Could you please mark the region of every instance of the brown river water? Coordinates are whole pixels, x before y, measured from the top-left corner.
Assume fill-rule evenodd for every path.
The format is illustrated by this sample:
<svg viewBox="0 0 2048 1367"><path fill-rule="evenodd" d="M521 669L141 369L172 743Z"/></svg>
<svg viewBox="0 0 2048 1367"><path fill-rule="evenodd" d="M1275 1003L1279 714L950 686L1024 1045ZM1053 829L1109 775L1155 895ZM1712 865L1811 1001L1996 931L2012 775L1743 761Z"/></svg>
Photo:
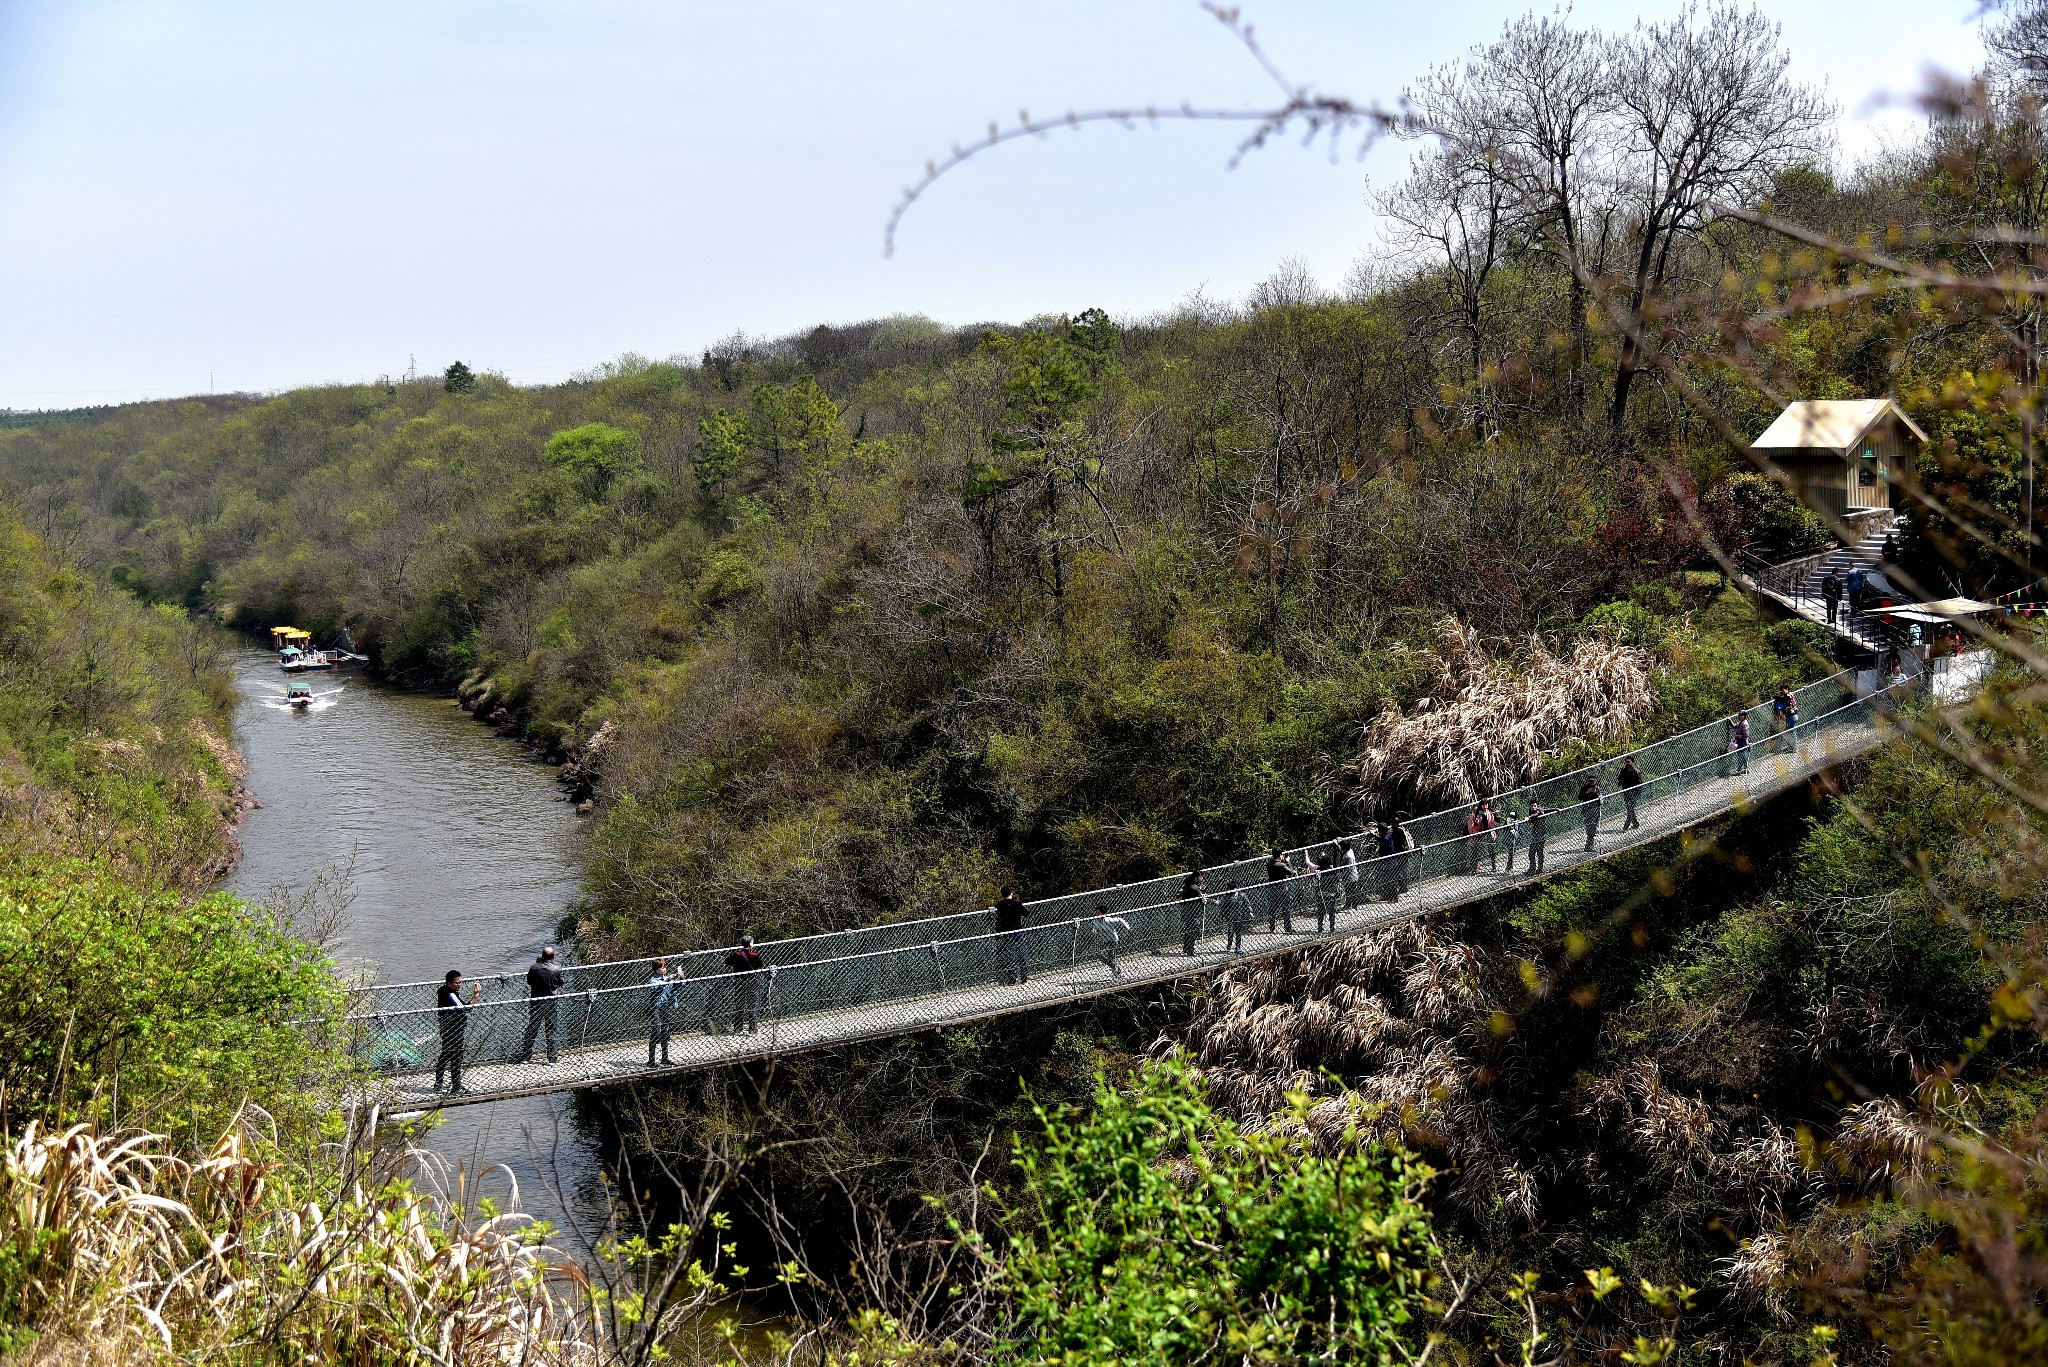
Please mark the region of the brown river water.
<svg viewBox="0 0 2048 1367"><path fill-rule="evenodd" d="M456 967L469 976L523 971L578 895L577 818L547 768L514 742L496 737L449 701L388 686L351 668L305 675L317 696L313 708L295 713L283 703L284 676L269 650L238 651L236 744L248 764L247 787L261 806L249 813L240 831L244 858L226 886L259 901L281 886L304 887L319 874L348 870L352 897L325 940L346 978L371 981L429 981ZM516 1179L523 1208L561 1226L566 1215L587 1226L602 1209L597 1151L572 1122L568 1096L490 1102L451 1110L427 1133L423 1144L502 1199L507 1177L487 1169L502 1163Z"/></svg>

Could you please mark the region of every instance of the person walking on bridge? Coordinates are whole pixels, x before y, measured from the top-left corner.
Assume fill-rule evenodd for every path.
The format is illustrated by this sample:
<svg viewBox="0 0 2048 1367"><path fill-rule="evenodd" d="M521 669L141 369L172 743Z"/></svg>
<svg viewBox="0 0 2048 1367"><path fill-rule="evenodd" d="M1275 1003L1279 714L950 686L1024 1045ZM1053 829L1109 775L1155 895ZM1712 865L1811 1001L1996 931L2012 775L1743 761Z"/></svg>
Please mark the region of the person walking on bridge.
<svg viewBox="0 0 2048 1367"><path fill-rule="evenodd" d="M1240 954L1244 952L1244 937L1253 919L1252 901L1244 888L1233 884L1226 884L1225 914L1227 930L1226 951Z"/></svg>
<svg viewBox="0 0 2048 1367"><path fill-rule="evenodd" d="M1389 848L1396 854L1389 867L1393 876L1393 892L1388 901L1397 901L1409 892L1413 881L1416 844L1415 836L1398 821L1388 827Z"/></svg>
<svg viewBox="0 0 2048 1367"><path fill-rule="evenodd" d="M733 979L733 1033L757 1034L759 1026L758 1010L762 981L769 973L751 935L743 935L738 946L725 957Z"/></svg>
<svg viewBox="0 0 2048 1367"><path fill-rule="evenodd" d="M1521 840L1521 823L1511 802L1504 802L1497 816L1498 823L1497 840L1503 863L1503 873L1513 875L1517 850Z"/></svg>
<svg viewBox="0 0 2048 1367"><path fill-rule="evenodd" d="M651 965L651 974L647 985L650 991L650 1030L648 1044L648 1067L654 1066L658 1046L661 1064L669 1064L673 1014L676 1003L677 983L681 976L679 972L671 972L667 958L656 958Z"/></svg>
<svg viewBox="0 0 2048 1367"><path fill-rule="evenodd" d="M1738 713L1727 722L1728 752L1734 758L1734 774L1739 775L1747 774L1749 768L1747 751L1750 743L1751 731L1747 710Z"/></svg>
<svg viewBox="0 0 2048 1367"><path fill-rule="evenodd" d="M1110 970L1113 976L1120 979L1124 976L1117 962L1117 949L1124 938L1130 934L1131 928L1127 920L1112 914L1107 903L1097 903L1089 922L1097 947L1097 954Z"/></svg>
<svg viewBox="0 0 2048 1367"><path fill-rule="evenodd" d="M1027 905L1017 896L1015 886L1006 885L1001 888L1001 896L993 908L1004 955L1004 982L1009 985L1022 985L1029 980L1027 948L1025 942L1024 927L1027 916Z"/></svg>
<svg viewBox="0 0 2048 1367"><path fill-rule="evenodd" d="M1780 686L1772 703L1772 711L1785 752L1790 753L1797 750L1796 730L1800 721L1797 698L1789 686Z"/></svg>
<svg viewBox="0 0 2048 1367"><path fill-rule="evenodd" d="M1391 825L1384 822L1368 823L1367 830L1373 844L1366 854L1368 870L1366 896L1373 900L1390 901L1394 899L1395 876L1392 856L1395 852Z"/></svg>
<svg viewBox="0 0 2048 1367"><path fill-rule="evenodd" d="M1625 808L1623 831L1639 828L1640 824L1637 806L1637 789L1645 782L1633 755L1626 758L1616 780Z"/></svg>
<svg viewBox="0 0 2048 1367"><path fill-rule="evenodd" d="M1277 926L1283 923L1286 933L1293 934L1291 911L1291 889L1288 882L1295 874L1281 851L1275 848L1271 853L1265 866L1266 890L1266 907L1268 915L1268 934L1275 933Z"/></svg>
<svg viewBox="0 0 2048 1367"><path fill-rule="evenodd" d="M436 1065L433 1090L440 1090L445 1070L449 1077L451 1095L464 1094L462 1076L469 1010L477 1003L482 985L473 987L466 1002L461 995L463 976L460 970L450 969L436 993L440 1050Z"/></svg>
<svg viewBox="0 0 2048 1367"><path fill-rule="evenodd" d="M1191 869L1182 885L1179 896L1183 951L1186 956L1193 957L1197 951L1197 940L1201 927L1206 900L1203 876L1199 869Z"/></svg>
<svg viewBox="0 0 2048 1367"><path fill-rule="evenodd" d="M1842 580L1831 568L1823 578L1820 586L1825 608L1826 624L1832 627L1838 623L1840 606L1844 593L1844 585Z"/></svg>
<svg viewBox="0 0 2048 1367"><path fill-rule="evenodd" d="M1596 776L1589 773L1578 794L1585 834L1585 852L1594 851L1602 810L1602 795Z"/></svg>
<svg viewBox="0 0 2048 1367"><path fill-rule="evenodd" d="M1316 930L1317 934L1335 930L1337 917L1338 878L1334 853L1326 847L1315 854L1312 861L1312 868L1315 874L1313 894L1315 900Z"/></svg>
<svg viewBox="0 0 2048 1367"><path fill-rule="evenodd" d="M556 995L564 984L565 974L558 964L556 946L548 945L542 949L526 974L529 991L529 1007L527 1027L519 1055L519 1062L532 1064L534 1048L541 1033L545 1032L548 1064L558 1063Z"/></svg>
<svg viewBox="0 0 2048 1367"><path fill-rule="evenodd" d="M1528 818L1529 849L1528 868L1530 875L1541 875L1544 871L1550 817L1553 813L1539 802L1531 801Z"/></svg>

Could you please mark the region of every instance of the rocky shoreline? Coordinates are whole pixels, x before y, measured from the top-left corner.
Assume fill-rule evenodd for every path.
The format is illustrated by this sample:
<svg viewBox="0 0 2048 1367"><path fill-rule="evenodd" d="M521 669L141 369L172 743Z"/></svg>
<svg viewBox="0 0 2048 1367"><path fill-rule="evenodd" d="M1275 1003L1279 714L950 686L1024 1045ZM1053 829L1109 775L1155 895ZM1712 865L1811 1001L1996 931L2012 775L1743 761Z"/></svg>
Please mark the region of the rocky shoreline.
<svg viewBox="0 0 2048 1367"><path fill-rule="evenodd" d="M602 759L617 733L615 722L606 719L585 741L549 746L534 740L520 723L520 718L508 707L496 677L477 672L465 677L456 687L454 702L480 722L491 727L495 735L520 742L557 769L557 782L565 788L564 799L574 804L579 815L589 815L595 810L595 790L599 779Z"/></svg>

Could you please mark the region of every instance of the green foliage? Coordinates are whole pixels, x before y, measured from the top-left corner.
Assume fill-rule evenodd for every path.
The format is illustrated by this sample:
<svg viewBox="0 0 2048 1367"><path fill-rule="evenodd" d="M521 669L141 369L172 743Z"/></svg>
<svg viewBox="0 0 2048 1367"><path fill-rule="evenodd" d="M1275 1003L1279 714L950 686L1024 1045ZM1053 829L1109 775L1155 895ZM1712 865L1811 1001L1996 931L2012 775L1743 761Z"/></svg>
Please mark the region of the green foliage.
<svg viewBox="0 0 2048 1367"><path fill-rule="evenodd" d="M1823 518L1763 474L1745 471L1731 475L1716 487L1707 513L1729 529L1736 549L1748 549L1768 563L1779 563L1830 548L1835 542Z"/></svg>
<svg viewBox="0 0 2048 1367"><path fill-rule="evenodd" d="M1018 1147L1024 1193L1009 1217L1015 1234L1000 1275L1013 1298L1018 1335L1008 1354L1022 1362L1168 1364L1219 1360L1284 1364L1322 1360L1393 1363L1416 1338L1437 1251L1416 1195L1429 1173L1346 1134L1326 1156L1298 1124L1247 1133L1208 1105L1200 1082L1183 1065L1146 1064L1121 1088L1101 1079L1087 1114L1060 1118L1039 1111L1045 1137Z"/></svg>
<svg viewBox="0 0 2048 1367"><path fill-rule="evenodd" d="M1589 632L1608 635L1619 643L1653 649L1662 643L1670 627L1667 618L1634 601L1621 600L1600 605L1587 614L1580 625Z"/></svg>
<svg viewBox="0 0 2048 1367"><path fill-rule="evenodd" d="M0 870L0 974L17 989L0 995L0 1080L12 1118L87 1116L135 1121L221 1126L248 1099L288 1120L321 1101L309 1075L321 1055L298 1021L331 1012L339 1001L327 963L249 906L224 893L201 897L145 891L82 860L61 859Z"/></svg>
<svg viewBox="0 0 2048 1367"><path fill-rule="evenodd" d="M575 478L589 498L602 499L620 479L639 470L643 462L643 445L638 434L600 422L593 422L555 433L545 445L545 461L550 468L565 471Z"/></svg>
<svg viewBox="0 0 2048 1367"><path fill-rule="evenodd" d="M96 1117L221 1124L247 1097L292 1120L318 1099L301 1086L321 1064L317 1046L288 1021L326 1009L331 981L325 962L234 898L201 895L223 864L237 761L221 738L234 697L219 641L170 604L148 608L51 561L36 538L0 512L0 822L0 979L0 1092L10 1119Z"/></svg>
<svg viewBox="0 0 2048 1367"><path fill-rule="evenodd" d="M1657 676L1659 709L1642 729L1644 734L1665 735L1710 722L1766 698L1781 685L1802 683L1823 677L1836 670L1825 650L1809 650L1817 639L1795 623L1768 623L1751 601L1736 588L1724 586L1669 631L1659 650L1663 665Z"/></svg>
<svg viewBox="0 0 2048 1367"><path fill-rule="evenodd" d="M464 363L458 360L449 365L444 373L444 391L451 394L464 394L473 392L476 387L476 377L473 371Z"/></svg>
<svg viewBox="0 0 2048 1367"><path fill-rule="evenodd" d="M1116 328L1099 309L1089 309L1079 319L1049 330L1035 329L1015 338L995 333L985 344L1009 364L1003 384L1005 430L996 437L999 448L1022 449L1044 446L1064 425L1071 422L1082 404L1096 396L1119 339Z"/></svg>
<svg viewBox="0 0 2048 1367"><path fill-rule="evenodd" d="M1964 371L1944 386L1944 405L1928 416L1931 443L1921 453L1918 473L1931 499L1931 508L1910 525L1905 555L1909 565L1923 575L1962 572L1989 579L2016 580L2016 559L2025 559L2021 523L2014 516L2024 501L2024 465L2021 458L2019 424L2005 400L2006 376L1995 372L1981 375Z"/></svg>
<svg viewBox="0 0 2048 1367"><path fill-rule="evenodd" d="M751 443L764 454L772 474L783 474L786 462L793 457L800 469L814 470L830 457L838 431L839 408L811 376L804 376L789 385L759 384L750 392L747 425Z"/></svg>
<svg viewBox="0 0 2048 1367"><path fill-rule="evenodd" d="M1837 647L1837 638L1825 626L1800 619L1789 619L1772 625L1764 632L1764 646L1798 676L1830 672Z"/></svg>
<svg viewBox="0 0 2048 1367"><path fill-rule="evenodd" d="M145 609L126 594L51 563L38 540L0 508L0 837L13 851L58 850L75 841L146 883L191 883L226 856L224 826L233 758L222 739L233 697L218 641L175 608Z"/></svg>
<svg viewBox="0 0 2048 1367"><path fill-rule="evenodd" d="M699 441L693 464L694 477L705 493L714 497L722 493L742 467L752 449L750 429L744 414L729 410L715 410L699 420Z"/></svg>

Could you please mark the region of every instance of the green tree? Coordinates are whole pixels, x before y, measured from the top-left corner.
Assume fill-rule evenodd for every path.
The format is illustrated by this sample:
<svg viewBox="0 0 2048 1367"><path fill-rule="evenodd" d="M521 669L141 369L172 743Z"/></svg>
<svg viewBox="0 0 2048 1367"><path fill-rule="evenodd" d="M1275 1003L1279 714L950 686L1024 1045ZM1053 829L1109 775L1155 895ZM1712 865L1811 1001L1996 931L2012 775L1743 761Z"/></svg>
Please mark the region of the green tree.
<svg viewBox="0 0 2048 1367"><path fill-rule="evenodd" d="M1834 544L1834 537L1820 516L1763 474L1743 471L1726 478L1709 496L1704 512L1734 549L1750 549L1773 564L1823 550Z"/></svg>
<svg viewBox="0 0 2048 1367"><path fill-rule="evenodd" d="M753 442L746 414L727 410L715 410L699 419L699 441L692 465L694 476L707 496L717 500L724 493L751 454Z"/></svg>
<svg viewBox="0 0 2048 1367"><path fill-rule="evenodd" d="M1000 422L991 437L992 459L971 468L964 497L984 523L984 533L992 542L1002 507L996 496L1015 488L1027 487L1049 591L1056 600L1065 597L1068 576L1064 547L1066 540L1063 489L1071 485L1087 488L1101 467L1096 445L1082 417L1084 407L1097 397L1118 343L1118 329L1100 309L1091 309L1053 329L1034 330L1015 338L992 334L984 346L1007 363Z"/></svg>
<svg viewBox="0 0 2048 1367"><path fill-rule="evenodd" d="M444 373L444 390L449 393L470 393L476 388L476 377L472 370L464 363L458 360L449 365Z"/></svg>
<svg viewBox="0 0 2048 1367"><path fill-rule="evenodd" d="M643 444L638 434L600 422L591 422L555 433L545 447L545 460L551 468L568 471L577 479L589 497L600 500L619 478L643 468Z"/></svg>
<svg viewBox="0 0 2048 1367"><path fill-rule="evenodd" d="M763 454L773 477L783 477L792 456L801 468L812 469L829 456L838 428L839 408L809 375L787 385L757 384L751 392L747 425L752 442Z"/></svg>
<svg viewBox="0 0 2048 1367"><path fill-rule="evenodd" d="M1008 1347L1017 1361L1081 1364L1129 1363L1394 1361L1430 1285L1437 1248L1416 1196L1430 1172L1346 1132L1326 1155L1301 1125L1308 1102L1297 1098L1295 1122L1258 1133L1244 1132L1210 1105L1199 1077L1180 1063L1143 1066L1126 1090L1099 1080L1091 1109L1077 1116L1055 1117L1038 1108L1045 1137L1019 1147L1024 1196L1005 1222L1019 1232L1000 1273L1014 1300L1016 1338Z"/></svg>

